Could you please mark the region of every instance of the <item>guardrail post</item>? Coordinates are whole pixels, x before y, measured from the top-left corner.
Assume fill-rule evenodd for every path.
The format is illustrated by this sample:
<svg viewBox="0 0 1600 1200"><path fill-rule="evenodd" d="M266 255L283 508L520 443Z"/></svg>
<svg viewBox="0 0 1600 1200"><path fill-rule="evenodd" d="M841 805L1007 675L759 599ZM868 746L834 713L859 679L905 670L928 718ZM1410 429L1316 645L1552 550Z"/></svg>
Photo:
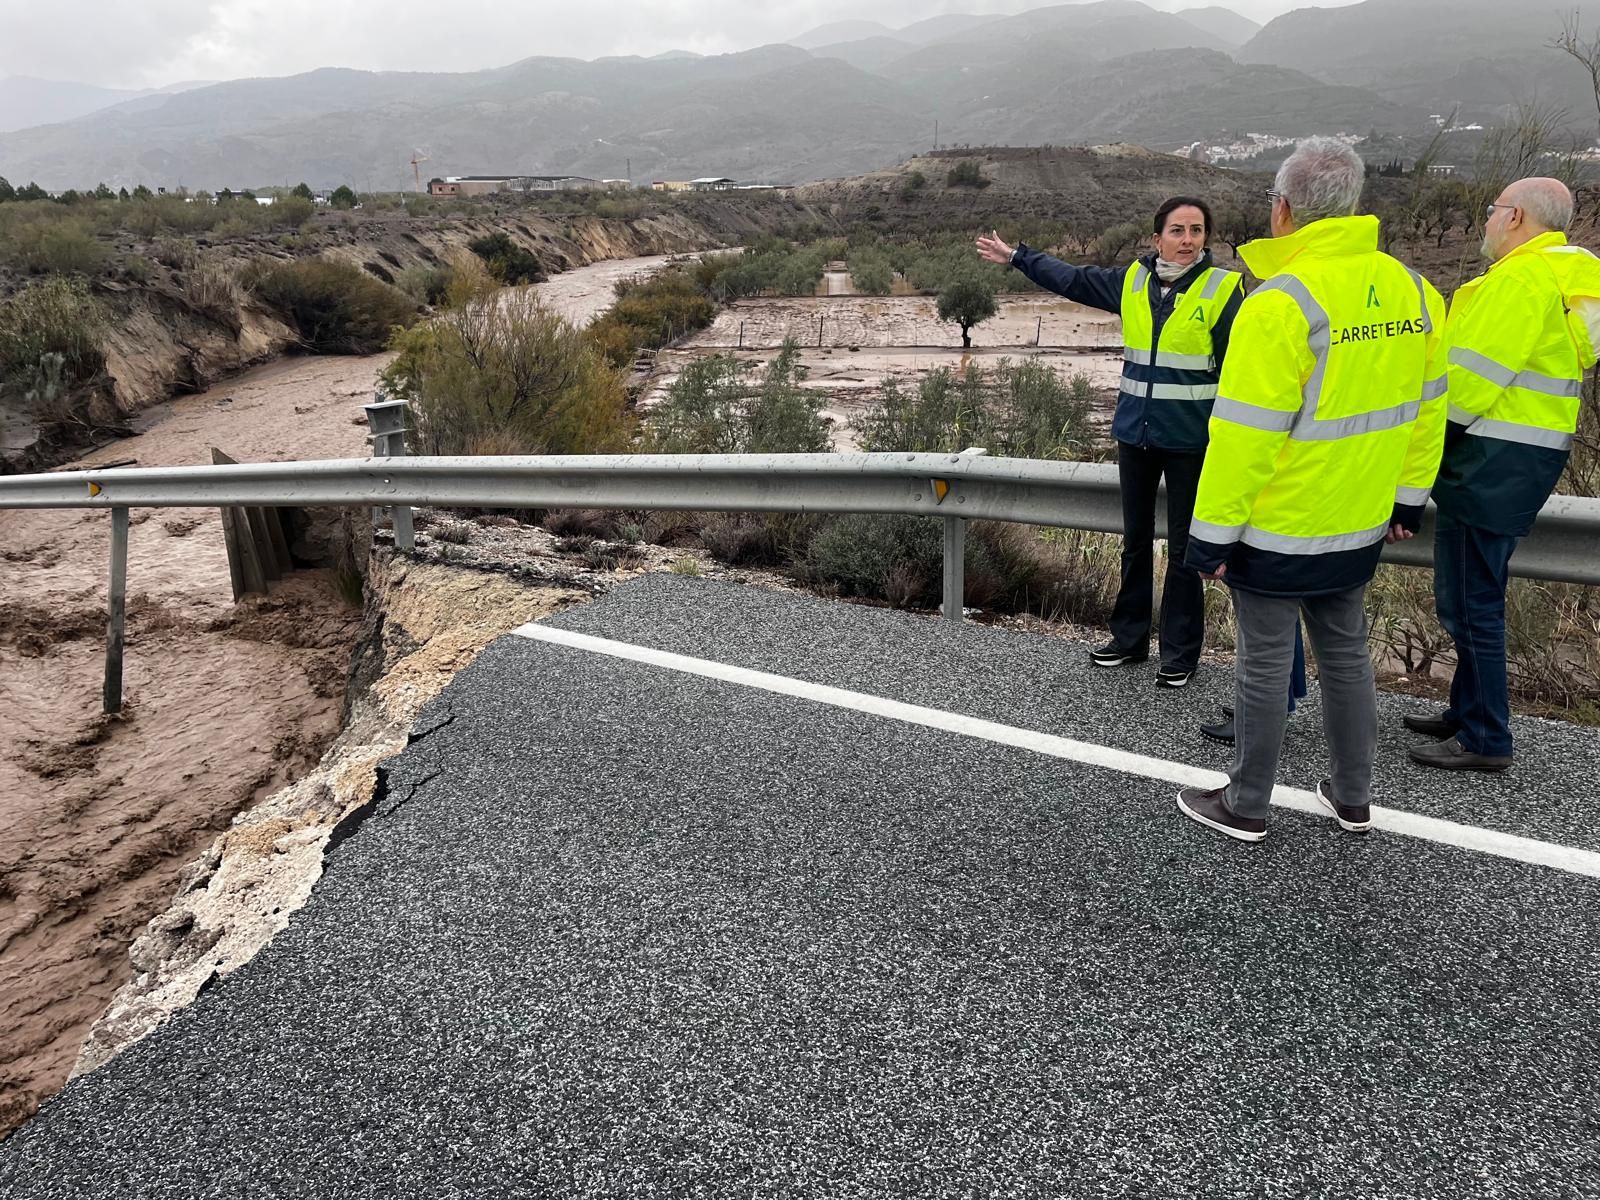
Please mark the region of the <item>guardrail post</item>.
<svg viewBox="0 0 1600 1200"><path fill-rule="evenodd" d="M126 601L126 580L129 526L129 508L117 506L112 508L112 525L108 596L108 615L106 657L103 691L103 712L113 716L122 710L124 640Z"/></svg>
<svg viewBox="0 0 1600 1200"><path fill-rule="evenodd" d="M405 442L407 406L405 401L386 400L380 389L375 394L374 403L363 406L368 418L374 457L404 457L407 453ZM412 508L405 505L396 505L389 508L397 548L408 553L415 548ZM374 509L374 524L382 519L383 509Z"/></svg>
<svg viewBox="0 0 1600 1200"><path fill-rule="evenodd" d="M966 532L966 519L954 516L944 517L943 586L941 611L943 618L959 622L964 617L964 559ZM961 456L980 456L987 453L985 448L973 447L962 451Z"/></svg>

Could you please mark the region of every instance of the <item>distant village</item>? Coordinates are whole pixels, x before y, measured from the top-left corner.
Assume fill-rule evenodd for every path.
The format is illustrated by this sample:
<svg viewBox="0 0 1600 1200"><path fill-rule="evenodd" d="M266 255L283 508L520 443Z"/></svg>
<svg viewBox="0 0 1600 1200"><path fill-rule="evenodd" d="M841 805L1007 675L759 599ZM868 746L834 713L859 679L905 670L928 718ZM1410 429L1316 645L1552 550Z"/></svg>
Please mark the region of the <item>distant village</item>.
<svg viewBox="0 0 1600 1200"><path fill-rule="evenodd" d="M428 195L438 198L462 197L502 193L525 193L591 190L628 189L635 186L630 179L598 179L569 175L464 175L430 179L428 186ZM693 191L732 191L777 190L779 185L741 182L728 177L702 177L688 180L656 180L651 183L652 190L670 192Z"/></svg>

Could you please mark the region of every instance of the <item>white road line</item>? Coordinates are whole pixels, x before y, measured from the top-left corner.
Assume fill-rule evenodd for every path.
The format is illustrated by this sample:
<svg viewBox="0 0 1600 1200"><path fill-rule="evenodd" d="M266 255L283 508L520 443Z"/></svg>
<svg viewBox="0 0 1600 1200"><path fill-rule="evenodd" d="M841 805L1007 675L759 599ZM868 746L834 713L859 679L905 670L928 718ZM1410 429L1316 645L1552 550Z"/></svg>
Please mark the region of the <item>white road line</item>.
<svg viewBox="0 0 1600 1200"><path fill-rule="evenodd" d="M1125 773L1186 786L1217 787L1226 780L1216 771L839 688L538 624L527 624L513 631L518 636L936 729ZM1447 845L1600 879L1600 853L1381 807L1372 806L1373 828ZM1331 819L1311 792L1277 785L1271 802L1276 806Z"/></svg>

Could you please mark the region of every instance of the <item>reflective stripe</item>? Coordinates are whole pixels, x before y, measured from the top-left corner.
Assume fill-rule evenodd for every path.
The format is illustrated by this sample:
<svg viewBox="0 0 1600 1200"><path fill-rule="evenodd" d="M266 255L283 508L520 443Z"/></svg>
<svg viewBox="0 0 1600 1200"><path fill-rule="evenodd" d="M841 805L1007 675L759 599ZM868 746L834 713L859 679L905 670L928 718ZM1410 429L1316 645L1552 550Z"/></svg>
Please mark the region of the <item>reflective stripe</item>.
<svg viewBox="0 0 1600 1200"><path fill-rule="evenodd" d="M1383 539L1391 523L1387 520L1372 529L1353 533L1302 537L1266 531L1253 527L1245 527L1240 540L1245 544L1255 548L1290 555L1313 555L1359 549L1370 546Z"/></svg>
<svg viewBox="0 0 1600 1200"><path fill-rule="evenodd" d="M1448 376L1441 376L1425 382L1421 397L1423 402L1439 399L1445 396L1448 390Z"/></svg>
<svg viewBox="0 0 1600 1200"><path fill-rule="evenodd" d="M1141 349L1125 348L1124 355L1125 361L1138 365L1187 370L1215 370L1215 359L1209 355L1191 355Z"/></svg>
<svg viewBox="0 0 1600 1200"><path fill-rule="evenodd" d="M1454 347L1449 350L1449 364L1462 368L1503 388L1515 387L1561 398L1578 398L1581 394L1581 380L1560 378L1526 370L1515 372L1482 354L1465 348Z"/></svg>
<svg viewBox="0 0 1600 1200"><path fill-rule="evenodd" d="M1133 292L1139 293L1144 291L1146 283L1150 277L1150 273L1142 262L1136 265L1133 276L1132 285Z"/></svg>
<svg viewBox="0 0 1600 1200"><path fill-rule="evenodd" d="M1195 518L1191 518L1189 529L1189 537L1216 544L1232 544L1238 540L1245 527L1242 523L1231 526L1218 525Z"/></svg>
<svg viewBox="0 0 1600 1200"><path fill-rule="evenodd" d="M1462 409L1451 403L1448 410L1448 419L1451 423L1469 426L1479 419L1477 415Z"/></svg>
<svg viewBox="0 0 1600 1200"><path fill-rule="evenodd" d="M1430 495L1431 488L1416 488L1398 487L1396 493L1396 503L1400 505L1419 506L1426 503Z"/></svg>
<svg viewBox="0 0 1600 1200"><path fill-rule="evenodd" d="M1210 300L1215 296L1227 280L1230 273L1217 268L1212 268L1204 287L1198 296L1202 300Z"/></svg>
<svg viewBox="0 0 1600 1200"><path fill-rule="evenodd" d="M1469 435L1562 451L1570 449L1573 439L1573 434L1537 427L1517 424L1505 421L1482 418L1470 425L1466 431Z"/></svg>
<svg viewBox="0 0 1600 1200"><path fill-rule="evenodd" d="M1421 306L1422 320L1425 332L1431 334L1434 328L1427 301L1426 288L1423 278L1416 271L1406 268L1407 272L1411 277L1417 289Z"/></svg>
<svg viewBox="0 0 1600 1200"><path fill-rule="evenodd" d="M1190 385L1181 384L1156 383L1149 386L1149 394L1151 398L1161 400L1205 401L1215 399L1218 391L1215 383Z"/></svg>
<svg viewBox="0 0 1600 1200"><path fill-rule="evenodd" d="M1268 409L1225 397L1219 397L1213 409L1213 417L1246 427L1272 432L1288 432L1293 426L1298 414L1294 412Z"/></svg>
<svg viewBox="0 0 1600 1200"><path fill-rule="evenodd" d="M1331 441L1396 428L1416 420L1420 411L1420 401L1410 401L1395 407L1355 414L1349 417L1310 421L1296 420L1291 437L1298 441Z"/></svg>
<svg viewBox="0 0 1600 1200"><path fill-rule="evenodd" d="M1306 420L1314 420L1321 393L1331 341L1331 327L1327 313L1298 278L1288 275L1281 275L1259 286L1254 295L1269 291L1282 291L1295 302L1308 324L1308 344L1315 358L1314 368L1303 388L1303 412Z"/></svg>

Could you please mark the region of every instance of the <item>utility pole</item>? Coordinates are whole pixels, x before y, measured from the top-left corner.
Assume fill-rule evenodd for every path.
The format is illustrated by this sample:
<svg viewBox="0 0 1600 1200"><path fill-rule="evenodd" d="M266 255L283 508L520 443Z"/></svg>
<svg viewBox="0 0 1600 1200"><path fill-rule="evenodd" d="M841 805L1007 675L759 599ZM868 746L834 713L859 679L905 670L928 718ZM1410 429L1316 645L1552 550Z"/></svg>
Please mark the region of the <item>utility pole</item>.
<svg viewBox="0 0 1600 1200"><path fill-rule="evenodd" d="M632 183L631 160L631 156L625 159L626 165L626 174L630 187Z"/></svg>
<svg viewBox="0 0 1600 1200"><path fill-rule="evenodd" d="M934 143L933 147L936 152L939 148L939 123L937 119L935 120Z"/></svg>

